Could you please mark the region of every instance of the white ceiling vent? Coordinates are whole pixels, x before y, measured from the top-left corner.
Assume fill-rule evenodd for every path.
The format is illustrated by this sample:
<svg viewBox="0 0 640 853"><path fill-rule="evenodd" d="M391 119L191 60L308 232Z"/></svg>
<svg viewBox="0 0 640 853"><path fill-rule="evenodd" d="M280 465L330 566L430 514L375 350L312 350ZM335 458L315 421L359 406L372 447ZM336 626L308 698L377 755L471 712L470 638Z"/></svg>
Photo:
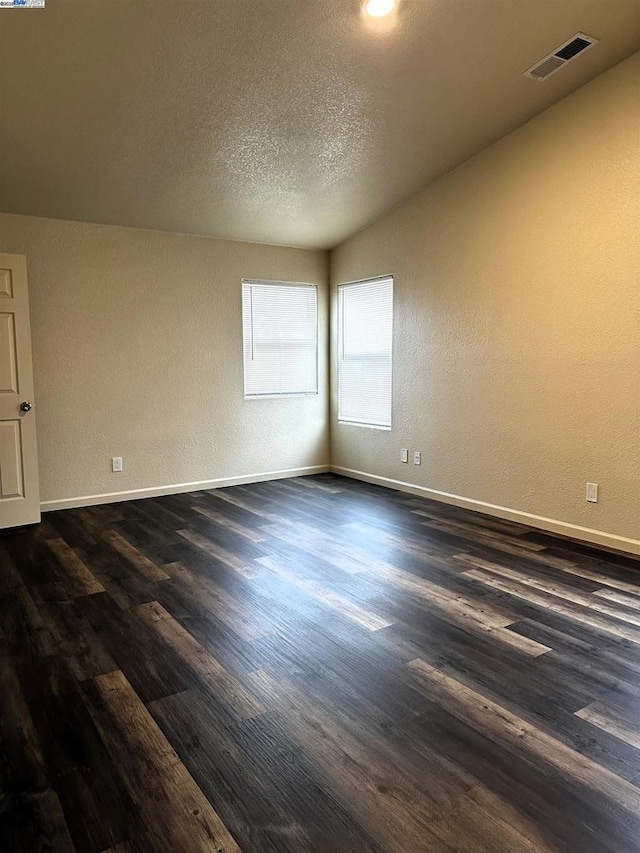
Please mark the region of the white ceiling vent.
<svg viewBox="0 0 640 853"><path fill-rule="evenodd" d="M524 76L539 80L544 80L556 72L579 54L583 52L593 45L597 43L598 40L582 33L578 33L554 51L536 63L530 68L524 72Z"/></svg>

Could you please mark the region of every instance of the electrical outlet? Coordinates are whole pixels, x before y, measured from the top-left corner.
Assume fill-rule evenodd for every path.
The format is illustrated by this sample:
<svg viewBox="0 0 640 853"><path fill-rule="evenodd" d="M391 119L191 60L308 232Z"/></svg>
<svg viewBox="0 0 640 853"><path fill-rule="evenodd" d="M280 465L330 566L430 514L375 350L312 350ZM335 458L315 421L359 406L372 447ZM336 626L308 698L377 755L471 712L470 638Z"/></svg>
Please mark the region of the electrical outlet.
<svg viewBox="0 0 640 853"><path fill-rule="evenodd" d="M122 457L112 457L112 472L123 472L123 461Z"/></svg>
<svg viewBox="0 0 640 853"><path fill-rule="evenodd" d="M408 463L408 449L404 448L402 448L400 452L400 461L403 463Z"/></svg>
<svg viewBox="0 0 640 853"><path fill-rule="evenodd" d="M586 498L587 502L598 503L598 484L594 483L587 483L586 492Z"/></svg>
<svg viewBox="0 0 640 853"><path fill-rule="evenodd" d="M419 451L414 451L414 465L418 466L421 465L421 452Z"/></svg>

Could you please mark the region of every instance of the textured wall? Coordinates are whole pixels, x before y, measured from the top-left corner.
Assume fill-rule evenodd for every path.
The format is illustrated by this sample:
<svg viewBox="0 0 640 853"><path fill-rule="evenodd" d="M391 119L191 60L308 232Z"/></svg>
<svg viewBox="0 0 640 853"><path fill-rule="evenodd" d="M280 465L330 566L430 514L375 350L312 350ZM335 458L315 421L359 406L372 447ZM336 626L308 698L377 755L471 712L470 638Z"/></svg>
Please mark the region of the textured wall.
<svg viewBox="0 0 640 853"><path fill-rule="evenodd" d="M332 284L387 273L395 275L394 422L391 433L332 423L332 463L638 540L640 528L640 53L625 61L440 180L337 249L331 259ZM422 468L399 463L400 446L422 450ZM600 483L600 503L585 503L585 482Z"/></svg>
<svg viewBox="0 0 640 853"><path fill-rule="evenodd" d="M206 238L0 214L0 250L27 255L31 307L42 500L50 500L324 464L328 463L326 354L320 340L320 394L316 397L245 401L243 395L241 277L305 281L319 284L320 329L326 329L327 253L222 241ZM124 457L124 473L111 474L110 456Z"/></svg>

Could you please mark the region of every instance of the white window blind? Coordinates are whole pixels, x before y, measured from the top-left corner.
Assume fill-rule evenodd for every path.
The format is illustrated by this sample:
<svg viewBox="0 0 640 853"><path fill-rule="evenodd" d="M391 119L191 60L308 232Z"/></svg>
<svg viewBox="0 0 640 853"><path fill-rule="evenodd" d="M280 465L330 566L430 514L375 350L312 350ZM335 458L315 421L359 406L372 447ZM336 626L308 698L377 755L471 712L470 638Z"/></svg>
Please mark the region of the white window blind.
<svg viewBox="0 0 640 853"><path fill-rule="evenodd" d="M317 322L317 287L313 285L274 282L242 281L242 292L245 398L307 394L318 394Z"/></svg>
<svg viewBox="0 0 640 853"><path fill-rule="evenodd" d="M392 335L393 313L393 277L386 277L339 286L339 351L338 374L338 421L385 428L391 428L392 402Z"/></svg>

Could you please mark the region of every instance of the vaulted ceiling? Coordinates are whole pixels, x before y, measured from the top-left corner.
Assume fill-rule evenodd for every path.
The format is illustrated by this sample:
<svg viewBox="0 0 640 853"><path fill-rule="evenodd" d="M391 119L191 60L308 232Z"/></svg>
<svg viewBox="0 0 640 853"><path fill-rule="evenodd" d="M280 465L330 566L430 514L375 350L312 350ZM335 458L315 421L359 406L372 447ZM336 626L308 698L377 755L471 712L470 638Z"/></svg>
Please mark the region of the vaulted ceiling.
<svg viewBox="0 0 640 853"><path fill-rule="evenodd" d="M332 247L382 214L404 197L450 169L640 48L640 0L399 0L395 15L377 22L362 15L360 0L46 0L45 10L0 9L0 207L2 211L202 234L226 238L320 248ZM580 30L601 41L543 83L523 77L522 72Z"/></svg>

